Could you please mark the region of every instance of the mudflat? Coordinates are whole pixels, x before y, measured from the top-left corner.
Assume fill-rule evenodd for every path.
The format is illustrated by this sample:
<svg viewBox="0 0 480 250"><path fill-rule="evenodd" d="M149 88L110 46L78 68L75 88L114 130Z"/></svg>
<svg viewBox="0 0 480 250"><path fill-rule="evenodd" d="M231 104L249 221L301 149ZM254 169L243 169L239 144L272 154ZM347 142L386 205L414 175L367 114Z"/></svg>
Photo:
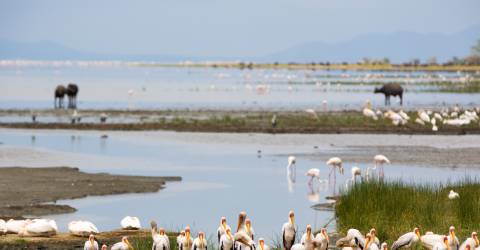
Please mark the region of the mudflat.
<svg viewBox="0 0 480 250"><path fill-rule="evenodd" d="M156 192L165 187L166 181L180 181L182 177L160 177L138 176L113 175L105 173L98 173L94 174L82 172L77 168L65 167L28 168L24 167L6 167L0 169L0 190L0 217L6 218L19 217L26 215L40 216L40 215L65 213L77 211L75 208L65 205L61 205L53 204L58 200L83 198L81 197L133 193L141 193Z"/></svg>

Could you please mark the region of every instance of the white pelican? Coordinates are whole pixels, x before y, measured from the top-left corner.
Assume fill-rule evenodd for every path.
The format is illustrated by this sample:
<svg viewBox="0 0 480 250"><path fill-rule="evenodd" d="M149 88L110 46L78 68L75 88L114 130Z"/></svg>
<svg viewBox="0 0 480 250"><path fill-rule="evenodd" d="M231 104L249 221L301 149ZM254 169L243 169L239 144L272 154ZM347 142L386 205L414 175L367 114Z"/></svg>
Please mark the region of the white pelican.
<svg viewBox="0 0 480 250"><path fill-rule="evenodd" d="M306 245L305 244L306 241L308 243L309 241L312 242L314 237L312 231L312 227L311 225L307 225L306 230L305 228L305 233L303 234L301 239L300 240L300 244Z"/></svg>
<svg viewBox="0 0 480 250"><path fill-rule="evenodd" d="M137 217L136 217L127 216L122 219L120 224L121 224L122 229L131 230L137 230L141 228L141 226L139 218Z"/></svg>
<svg viewBox="0 0 480 250"><path fill-rule="evenodd" d="M185 230L181 230L181 232L179 234L176 239L177 245L177 249L181 249L181 242L182 244L184 237L185 239Z"/></svg>
<svg viewBox="0 0 480 250"><path fill-rule="evenodd" d="M438 132L438 126L434 125L432 125L432 131L436 132L437 130Z"/></svg>
<svg viewBox="0 0 480 250"><path fill-rule="evenodd" d="M282 232L283 246L286 250L290 250L294 244L295 242L296 231L295 224L295 219L294 212L290 210L289 215L289 221L283 224L282 228Z"/></svg>
<svg viewBox="0 0 480 250"><path fill-rule="evenodd" d="M315 250L328 250L329 242L329 237L325 228L322 228L319 234L318 232L314 239L314 244Z"/></svg>
<svg viewBox="0 0 480 250"><path fill-rule="evenodd" d="M320 180L320 170L317 168L312 168L308 170L305 175L311 178L309 179L308 184L311 185L314 178L316 178L319 182Z"/></svg>
<svg viewBox="0 0 480 250"><path fill-rule="evenodd" d="M251 220L250 219L246 219L245 222L245 230L244 230L251 239L254 240L254 237L255 233L253 228L251 224Z"/></svg>
<svg viewBox="0 0 480 250"><path fill-rule="evenodd" d="M391 110L388 110L384 115L384 117L389 119L391 120L393 125L397 126L401 125L405 125L407 122L407 120L404 120L402 116L395 112Z"/></svg>
<svg viewBox="0 0 480 250"><path fill-rule="evenodd" d="M376 244L378 245L376 246L380 246L380 242L378 238L377 236L376 238L376 229L374 228L372 228L369 233L370 233L371 237L371 241L375 243Z"/></svg>
<svg viewBox="0 0 480 250"><path fill-rule="evenodd" d="M456 199L460 197L458 193L452 190L451 189L448 195L448 198L451 199Z"/></svg>
<svg viewBox="0 0 480 250"><path fill-rule="evenodd" d="M314 109L305 109L305 112L313 116L313 118L318 119L317 113L316 113Z"/></svg>
<svg viewBox="0 0 480 250"><path fill-rule="evenodd" d="M480 246L480 242L477 235L477 232L472 232L471 235L472 236L468 238L460 245L459 250L466 250L466 247L467 245L473 248L474 249L479 247Z"/></svg>
<svg viewBox="0 0 480 250"><path fill-rule="evenodd" d="M434 118L440 121L444 120L443 119L442 116L438 113L434 113Z"/></svg>
<svg viewBox="0 0 480 250"><path fill-rule="evenodd" d="M95 234L99 233L98 229L97 228L92 222L88 221L73 221L68 224L68 229L71 234L77 236L87 236L91 234Z"/></svg>
<svg viewBox="0 0 480 250"><path fill-rule="evenodd" d="M94 235L92 234L91 234L88 239L89 240L85 241L84 248L84 250L99 250L98 242L95 239Z"/></svg>
<svg viewBox="0 0 480 250"><path fill-rule="evenodd" d="M374 156L374 165L375 165L374 169L376 169L378 165L380 165L379 172L379 177L382 178L384 177L384 171L383 164L388 163L386 164L390 164L390 160L386 157L383 155L378 155Z"/></svg>
<svg viewBox="0 0 480 250"><path fill-rule="evenodd" d="M121 242L115 243L111 248L111 250L129 250L133 249L133 247L126 236L123 236Z"/></svg>
<svg viewBox="0 0 480 250"><path fill-rule="evenodd" d="M12 233L17 234L24 229L26 225L31 223L33 221L26 219L28 220L15 220L11 219L7 221L6 224L7 233Z"/></svg>
<svg viewBox="0 0 480 250"><path fill-rule="evenodd" d="M217 230L218 244L220 241L220 239L222 235L226 233L227 229L229 229L231 230L230 226L228 226L226 221L226 217L221 217L220 225Z"/></svg>
<svg viewBox="0 0 480 250"><path fill-rule="evenodd" d="M169 239L165 232L165 228L160 228L157 234L157 225L155 221L151 221L151 233L153 241L152 250L170 250L170 244Z"/></svg>
<svg viewBox="0 0 480 250"><path fill-rule="evenodd" d="M420 232L418 228L416 228L411 232L409 232L399 237L397 241L395 241L392 245L392 250L396 250L401 248L404 247L411 248L420 238Z"/></svg>
<svg viewBox="0 0 480 250"><path fill-rule="evenodd" d="M401 109L398 113L403 119L407 121L411 119L410 118L408 115L409 114L407 114L402 110Z"/></svg>
<svg viewBox="0 0 480 250"><path fill-rule="evenodd" d="M183 237L182 238L179 244L180 245L179 250L189 250L192 248L193 244L193 240L191 236L191 233L190 228L188 225L185 229L185 236Z"/></svg>
<svg viewBox="0 0 480 250"><path fill-rule="evenodd" d="M425 122L421 119L417 117L415 121L415 123L422 125L422 126L425 125Z"/></svg>
<svg viewBox="0 0 480 250"><path fill-rule="evenodd" d="M359 230L355 229L350 229L347 231L347 235L343 238L341 238L336 242L336 246L340 248L341 247L355 247L355 249L363 249L365 245L365 238L361 232Z"/></svg>
<svg viewBox="0 0 480 250"><path fill-rule="evenodd" d="M259 249L257 250L270 250L270 247L269 246L265 244L265 240L263 238L259 238L258 243L258 247Z"/></svg>
<svg viewBox="0 0 480 250"><path fill-rule="evenodd" d="M442 236L443 240L442 242L438 242L433 246L432 250L449 250L448 239L448 237L446 236Z"/></svg>
<svg viewBox="0 0 480 250"><path fill-rule="evenodd" d="M428 233L420 237L420 241L425 248L429 249L433 249L436 244L444 242L443 241L443 239L444 235L435 234L431 233ZM452 226L448 229L448 236L444 236L448 238L448 245L451 250L458 250L460 243L458 240L457 236L455 236L455 228L456 227Z"/></svg>
<svg viewBox="0 0 480 250"><path fill-rule="evenodd" d="M224 234L221 235L219 243L219 250L233 250L234 243L234 239L232 234L231 233L231 229L229 228L227 228Z"/></svg>
<svg viewBox="0 0 480 250"><path fill-rule="evenodd" d="M418 110L420 111L417 111L418 118L419 118L426 123L430 123L430 118L428 114L423 110Z"/></svg>
<svg viewBox="0 0 480 250"><path fill-rule="evenodd" d="M51 236L56 234L58 230L57 224L53 220L41 219L38 219L31 221L31 223L27 223L25 227L24 227L18 232L19 236L33 236L46 237Z"/></svg>
<svg viewBox="0 0 480 250"><path fill-rule="evenodd" d="M365 244L363 249L366 250L379 250L379 246L375 243L375 241L370 233L367 233L366 237L365 238Z"/></svg>
<svg viewBox="0 0 480 250"><path fill-rule="evenodd" d="M386 242L384 242L381 244L381 248L379 249L384 250L388 250L388 246Z"/></svg>
<svg viewBox="0 0 480 250"><path fill-rule="evenodd" d="M363 115L374 120L378 120L378 118L376 114L372 109L371 101L367 100L363 110Z"/></svg>
<svg viewBox="0 0 480 250"><path fill-rule="evenodd" d="M307 250L307 248L303 245L299 243L296 244L293 245L293 247L292 245L290 249L293 250Z"/></svg>
<svg viewBox="0 0 480 250"><path fill-rule="evenodd" d="M192 250L207 250L207 239L206 241L204 232L200 231L198 234L198 236L193 242Z"/></svg>
<svg viewBox="0 0 480 250"><path fill-rule="evenodd" d="M7 233L7 229L6 222L2 219L0 219L0 235L5 234Z"/></svg>

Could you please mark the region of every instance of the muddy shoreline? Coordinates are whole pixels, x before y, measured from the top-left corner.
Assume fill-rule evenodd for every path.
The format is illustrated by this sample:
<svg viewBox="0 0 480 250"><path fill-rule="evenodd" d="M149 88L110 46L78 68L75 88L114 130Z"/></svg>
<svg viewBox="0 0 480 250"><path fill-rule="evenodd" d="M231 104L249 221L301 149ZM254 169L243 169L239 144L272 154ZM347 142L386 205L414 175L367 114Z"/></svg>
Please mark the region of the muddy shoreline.
<svg viewBox="0 0 480 250"><path fill-rule="evenodd" d="M81 172L78 168L62 167L30 168L20 167L5 167L0 169L0 185L2 192L0 192L0 217L5 218L18 218L26 215L33 216L39 216L51 214L57 214L74 212L76 209L67 205L61 205L55 204L57 200L72 199L82 198L88 196L98 196L118 194L156 192L164 188L167 181L180 181L182 177L158 177L136 176L112 175L104 173L94 174Z"/></svg>
<svg viewBox="0 0 480 250"><path fill-rule="evenodd" d="M314 114L303 111L260 111L238 110L110 110L83 110L77 111L82 121L71 122L72 111L64 110L0 110L0 127L5 128L28 129L56 129L130 131L152 131L159 130L185 132L214 132L237 133L264 133L279 134L292 133L315 134L387 134L428 135L432 134L453 135L480 134L480 127L477 121L460 127L438 124L439 131L432 131L431 125L422 126L411 121L403 126L394 126L388 119L380 119L376 121L363 116L361 112L356 110L340 111L330 111L326 112L318 111ZM103 112L109 117L105 123L100 123L100 116ZM271 121L274 115L277 119L277 126L273 129ZM408 112L413 121L416 116L416 111ZM31 122L30 117L34 112L36 116L36 122ZM5 117L15 117L9 119Z"/></svg>

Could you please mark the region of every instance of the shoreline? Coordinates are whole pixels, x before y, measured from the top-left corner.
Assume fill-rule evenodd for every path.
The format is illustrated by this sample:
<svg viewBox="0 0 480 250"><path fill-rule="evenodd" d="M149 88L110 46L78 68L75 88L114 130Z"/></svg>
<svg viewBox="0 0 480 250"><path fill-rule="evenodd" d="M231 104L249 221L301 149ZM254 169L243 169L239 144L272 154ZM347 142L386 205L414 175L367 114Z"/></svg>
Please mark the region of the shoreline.
<svg viewBox="0 0 480 250"><path fill-rule="evenodd" d="M20 218L27 215L32 216L38 216L67 213L71 213L77 210L71 206L55 204L57 200L77 199L89 196L100 196L133 193L146 193L157 192L165 187L166 182L175 181L181 181L181 177L159 177L114 175L103 173L93 174L82 172L77 168L65 167L50 167L38 168L16 167L1 167L0 172L1 177L0 186L3 190L0 194L0 217L5 219L12 218Z"/></svg>

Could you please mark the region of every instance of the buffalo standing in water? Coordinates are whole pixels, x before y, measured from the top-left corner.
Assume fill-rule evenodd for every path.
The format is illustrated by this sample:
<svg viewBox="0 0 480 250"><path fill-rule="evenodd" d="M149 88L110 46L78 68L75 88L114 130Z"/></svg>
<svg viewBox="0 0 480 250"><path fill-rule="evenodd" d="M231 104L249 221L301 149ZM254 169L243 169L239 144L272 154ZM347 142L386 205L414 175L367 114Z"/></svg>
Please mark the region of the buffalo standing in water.
<svg viewBox="0 0 480 250"><path fill-rule="evenodd" d="M69 83L66 89L66 93L68 97L68 108L76 109L77 100L77 96L78 92L79 89L77 85L73 83Z"/></svg>
<svg viewBox="0 0 480 250"><path fill-rule="evenodd" d="M55 90L54 95L54 108L63 108L63 100L66 93L66 88L62 85L58 85ZM58 102L58 106L57 104Z"/></svg>
<svg viewBox="0 0 480 250"><path fill-rule="evenodd" d="M390 96L399 96L400 100L400 104L403 105L403 89L401 85L397 83L388 83L379 88L375 88L374 93L383 93L385 96L385 106L390 105Z"/></svg>

